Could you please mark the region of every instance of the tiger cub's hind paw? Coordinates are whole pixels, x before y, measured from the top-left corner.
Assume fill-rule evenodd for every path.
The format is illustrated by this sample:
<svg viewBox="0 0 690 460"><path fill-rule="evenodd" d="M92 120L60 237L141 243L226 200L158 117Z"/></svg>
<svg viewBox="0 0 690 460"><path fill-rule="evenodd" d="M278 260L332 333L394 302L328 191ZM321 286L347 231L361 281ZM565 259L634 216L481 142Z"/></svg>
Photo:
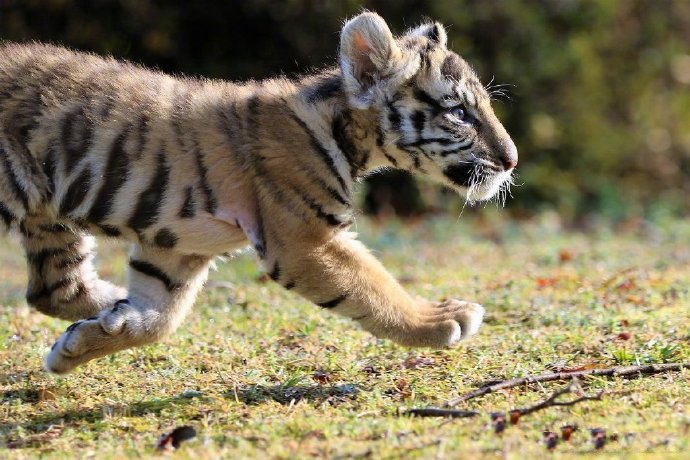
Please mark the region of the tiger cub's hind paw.
<svg viewBox="0 0 690 460"><path fill-rule="evenodd" d="M59 374L68 373L81 364L93 359L139 344L141 340L136 340L136 329L129 326L140 326L134 317L137 312L125 301L120 301L111 309L103 311L100 315L78 321L69 326L52 347L45 360L45 367L47 371Z"/></svg>

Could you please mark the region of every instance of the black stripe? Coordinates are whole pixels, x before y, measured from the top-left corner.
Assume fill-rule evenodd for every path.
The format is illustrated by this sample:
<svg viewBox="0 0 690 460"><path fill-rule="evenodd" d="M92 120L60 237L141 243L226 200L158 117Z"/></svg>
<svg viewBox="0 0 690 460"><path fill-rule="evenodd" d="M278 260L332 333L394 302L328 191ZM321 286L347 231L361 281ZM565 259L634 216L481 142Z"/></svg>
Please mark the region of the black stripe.
<svg viewBox="0 0 690 460"><path fill-rule="evenodd" d="M34 233L28 230L27 226L26 228L25 220L22 220L19 224L19 229L21 234L26 236L30 238L34 236Z"/></svg>
<svg viewBox="0 0 690 460"><path fill-rule="evenodd" d="M13 220L17 219L16 218L12 212L2 203L0 201L0 216L4 222L6 227L9 228Z"/></svg>
<svg viewBox="0 0 690 460"><path fill-rule="evenodd" d="M37 252L28 252L26 256L29 264L33 265L38 272L41 272L44 263L46 259L54 257L58 255L67 253L66 249L58 248L47 248L49 249L44 249Z"/></svg>
<svg viewBox="0 0 690 460"><path fill-rule="evenodd" d="M398 166L397 161L396 159L386 152L384 150L384 155L393 166L396 167Z"/></svg>
<svg viewBox="0 0 690 460"><path fill-rule="evenodd" d="M384 138L384 134L383 130L381 126L377 124L376 129L376 143L377 147L382 148L383 148L385 142Z"/></svg>
<svg viewBox="0 0 690 460"><path fill-rule="evenodd" d="M65 333L70 333L74 331L80 324L84 322L84 320L80 320L73 323L69 326L66 328Z"/></svg>
<svg viewBox="0 0 690 460"><path fill-rule="evenodd" d="M129 227L135 230L139 230L147 228L152 225L157 221L160 210L168 184L170 169L166 164L165 155L160 151L158 158L156 172L148 187L140 196L135 210L128 222Z"/></svg>
<svg viewBox="0 0 690 460"><path fill-rule="evenodd" d="M44 232L51 233L61 233L70 232L73 230L66 225L61 223L54 223L52 224L43 224L39 226L39 229Z"/></svg>
<svg viewBox="0 0 690 460"><path fill-rule="evenodd" d="M110 117L111 112L114 107L115 103L115 98L107 97L103 97L105 98L101 98L102 103L98 110L98 114L101 120L105 120ZM100 77L103 78L103 76L101 73Z"/></svg>
<svg viewBox="0 0 690 460"><path fill-rule="evenodd" d="M245 130L250 137L254 140L256 140L256 134L257 120L258 110L260 103L258 95L255 94L247 101L246 106L246 123Z"/></svg>
<svg viewBox="0 0 690 460"><path fill-rule="evenodd" d="M388 115L388 119L391 125L391 129L394 131L400 131L402 120L401 114L390 100L388 103L389 114Z"/></svg>
<svg viewBox="0 0 690 460"><path fill-rule="evenodd" d="M54 181L55 177L55 154L53 150L49 149L47 153L47 157L43 163L43 171L48 181L48 186L51 194L55 193L55 185Z"/></svg>
<svg viewBox="0 0 690 460"><path fill-rule="evenodd" d="M342 91L342 79L340 75L328 75L319 77L319 79L316 86L310 89L309 95L307 97L307 101L312 103L317 101L329 99L338 96Z"/></svg>
<svg viewBox="0 0 690 460"><path fill-rule="evenodd" d="M331 197L343 205L350 207L351 203L345 198L336 190L332 187L328 185L316 175L318 174L310 171L310 180L321 188L327 191Z"/></svg>
<svg viewBox="0 0 690 460"><path fill-rule="evenodd" d="M338 172L334 161L328 151L318 140L313 132L296 114L292 113L291 116L295 121L305 132L308 136L312 146L322 159L332 174L337 180L341 187L343 192L347 193L348 188L347 187L344 179Z"/></svg>
<svg viewBox="0 0 690 460"><path fill-rule="evenodd" d="M17 177L13 169L9 159L9 155L0 144L0 156L2 159L4 169L9 180L16 198L20 200L24 208L28 208L28 196L25 190L21 186L18 181Z"/></svg>
<svg viewBox="0 0 690 460"><path fill-rule="evenodd" d="M431 40L437 43L440 43L440 34L439 25L438 23L434 23L431 27L427 29L427 37Z"/></svg>
<svg viewBox="0 0 690 460"><path fill-rule="evenodd" d="M63 121L61 135L61 140L65 155L65 175L70 174L85 154L89 147L89 143L91 139L93 130L92 123L86 115L83 107L67 115Z"/></svg>
<svg viewBox="0 0 690 460"><path fill-rule="evenodd" d="M51 295L54 291L59 289L63 289L71 285L75 282L75 280L71 278L63 278L50 285L47 289L48 294Z"/></svg>
<svg viewBox="0 0 690 460"><path fill-rule="evenodd" d="M61 270L66 270L71 269L79 265L84 262L88 258L88 254L77 254L76 256L70 257L61 261L56 264L56 267Z"/></svg>
<svg viewBox="0 0 690 460"><path fill-rule="evenodd" d="M61 215L67 215L79 206L88 194L91 181L91 174L88 165L87 165L70 185L62 199L59 207Z"/></svg>
<svg viewBox="0 0 690 460"><path fill-rule="evenodd" d="M414 168L419 169L420 169L421 165L421 163L418 152L414 148L408 147L404 144L398 142L397 146L408 154L412 160L414 165ZM424 153L426 152L421 152Z"/></svg>
<svg viewBox="0 0 690 460"><path fill-rule="evenodd" d="M348 129L351 122L351 115L348 111L334 117L332 123L332 135L339 149L341 150L348 161L351 171L351 176L354 178L365 166L369 158L369 151L360 151L352 139L348 134Z"/></svg>
<svg viewBox="0 0 690 460"><path fill-rule="evenodd" d="M41 100L41 90L27 89L28 94L23 94L23 104L20 105L20 109L15 114L11 114L7 119L8 124L7 128L11 131L12 134L16 134L16 138L23 146L27 146L32 137L30 134L38 125L38 118L41 114L42 105Z"/></svg>
<svg viewBox="0 0 690 460"><path fill-rule="evenodd" d="M67 255L76 250L81 241L74 241L61 248L48 248L40 250L36 252L28 252L26 255L28 262L36 267L40 272L46 260L54 258L63 255Z"/></svg>
<svg viewBox="0 0 690 460"><path fill-rule="evenodd" d="M279 279L280 275L280 267L277 261L276 260L274 267L270 273L269 272L269 276L272 280L276 281Z"/></svg>
<svg viewBox="0 0 690 460"><path fill-rule="evenodd" d="M136 148L132 149L133 154L136 159L140 159L144 152L145 148L147 144L147 138L148 130L149 118L146 114L142 114L136 126L136 130L132 133L136 135Z"/></svg>
<svg viewBox="0 0 690 460"><path fill-rule="evenodd" d="M286 283L284 287L285 289L290 290L294 288L295 287L295 283L294 281L290 281Z"/></svg>
<svg viewBox="0 0 690 460"><path fill-rule="evenodd" d="M185 199L182 207L179 214L180 218L191 218L195 216L195 209L196 205L193 193L193 186L188 186L185 190Z"/></svg>
<svg viewBox="0 0 690 460"><path fill-rule="evenodd" d="M444 157L453 154L459 153L459 152L471 149L474 145L474 137L469 143L456 148L446 150L442 150L438 153Z"/></svg>
<svg viewBox="0 0 690 460"><path fill-rule="evenodd" d="M165 248L173 248L177 244L178 238L173 232L166 228L162 228L155 234L154 238L154 242L157 246Z"/></svg>
<svg viewBox="0 0 690 460"><path fill-rule="evenodd" d="M474 171L474 165L467 163L461 163L457 164L454 164L448 167L443 170L443 174L448 178L454 183L458 185L464 186L468 186L471 178Z"/></svg>
<svg viewBox="0 0 690 460"><path fill-rule="evenodd" d="M49 293L45 287L42 287L42 289L38 291L32 292L27 292L25 297L27 302L30 304L34 305L40 300L49 296Z"/></svg>
<svg viewBox="0 0 690 460"><path fill-rule="evenodd" d="M300 196L304 203L308 205L310 209L311 209L315 212L317 217L324 220L331 226L339 226L345 223L333 214L328 213L324 211L322 206L316 203L313 199L302 194Z"/></svg>
<svg viewBox="0 0 690 460"><path fill-rule="evenodd" d="M261 242L254 245L254 248L260 258L260 259L264 259L266 255L266 251L264 243Z"/></svg>
<svg viewBox="0 0 690 460"><path fill-rule="evenodd" d="M218 112L220 129L224 131L230 143L235 147L235 142L240 135L239 131L241 127L241 121L239 118L237 111L237 102L233 101L228 108L227 106L223 106L219 107Z"/></svg>
<svg viewBox="0 0 690 460"><path fill-rule="evenodd" d="M414 152L407 151L410 155L413 161L415 170L416 169L421 169L421 162L419 156L413 153Z"/></svg>
<svg viewBox="0 0 690 460"><path fill-rule="evenodd" d="M114 226L103 224L99 224L98 227L106 236L111 237L118 237L122 235L122 233L120 229Z"/></svg>
<svg viewBox="0 0 690 460"><path fill-rule="evenodd" d="M260 217L256 224L257 226L255 236L258 240L258 242L255 248L258 254L262 260L266 257L267 249L266 250L267 243L265 239L265 234L263 225L263 221Z"/></svg>
<svg viewBox="0 0 690 460"><path fill-rule="evenodd" d="M408 143L399 143L398 146L405 147L417 147L434 143L445 146L459 143L457 140L445 138L421 138L416 141Z"/></svg>
<svg viewBox="0 0 690 460"><path fill-rule="evenodd" d="M340 303L346 299L346 295L342 295L338 297L326 302L316 304L320 307L324 308L329 309L337 307Z"/></svg>
<svg viewBox="0 0 690 460"><path fill-rule="evenodd" d="M393 166L397 168L397 160L392 156L385 150L385 137L383 129L380 125L377 125L376 130L376 145L380 148L384 155Z"/></svg>
<svg viewBox="0 0 690 460"><path fill-rule="evenodd" d="M94 201L88 214L88 219L93 222L97 223L106 219L110 213L116 196L119 190L128 179L129 171L129 161L127 154L124 150L124 146L127 136L127 127L115 140L112 145L108 156L108 160L103 172L104 180Z"/></svg>
<svg viewBox="0 0 690 460"><path fill-rule="evenodd" d="M431 107L432 111L432 115L435 116L442 112L447 111L447 108L443 107L438 100L437 100L423 90L419 88L415 88L413 92L414 96L418 101L423 103Z"/></svg>
<svg viewBox="0 0 690 460"><path fill-rule="evenodd" d="M426 71L430 66L430 57L427 50L425 49L419 51L420 63L420 67L422 71Z"/></svg>
<svg viewBox="0 0 690 460"><path fill-rule="evenodd" d="M426 119L426 114L422 111L415 111L412 115L411 120L415 129L420 140L423 135Z"/></svg>
<svg viewBox="0 0 690 460"><path fill-rule="evenodd" d="M217 208L217 201L208 180L208 169L204 163L203 154L200 149L197 141L193 137L194 131L182 126L181 122L187 118L187 113L191 104L191 98L187 88L183 87L183 92L179 93L174 96L174 109L172 120L172 126L176 134L177 142L181 147L184 152L188 152L194 155L197 171L199 178L199 186L205 198L205 209L209 214L214 214Z"/></svg>
<svg viewBox="0 0 690 460"><path fill-rule="evenodd" d="M147 276L157 279L163 283L168 291L172 291L180 288L181 285L172 281L160 268L148 262L133 259L129 261L129 266L134 270Z"/></svg>
<svg viewBox="0 0 690 460"><path fill-rule="evenodd" d="M197 144L194 147L194 153L197 165L199 176L199 181L201 189L204 194L206 203L205 204L205 208L208 213L214 214L217 208L217 201L208 180L208 170L203 160L203 155Z"/></svg>

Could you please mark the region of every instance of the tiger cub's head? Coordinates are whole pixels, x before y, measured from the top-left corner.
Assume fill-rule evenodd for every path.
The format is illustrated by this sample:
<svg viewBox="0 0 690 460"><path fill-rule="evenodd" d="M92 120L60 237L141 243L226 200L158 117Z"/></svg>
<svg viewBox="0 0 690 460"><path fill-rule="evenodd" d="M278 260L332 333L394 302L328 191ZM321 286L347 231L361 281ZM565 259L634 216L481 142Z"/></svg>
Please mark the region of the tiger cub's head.
<svg viewBox="0 0 690 460"><path fill-rule="evenodd" d="M383 19L374 13L366 12L348 21L341 32L340 65L348 100L353 109L373 109L379 113L378 142L388 160L399 167L427 175L451 187L472 201L489 199L509 186L518 157L515 145L491 108L489 94L469 65L457 54L447 48L447 38L443 26L438 23L424 24L395 39Z"/></svg>

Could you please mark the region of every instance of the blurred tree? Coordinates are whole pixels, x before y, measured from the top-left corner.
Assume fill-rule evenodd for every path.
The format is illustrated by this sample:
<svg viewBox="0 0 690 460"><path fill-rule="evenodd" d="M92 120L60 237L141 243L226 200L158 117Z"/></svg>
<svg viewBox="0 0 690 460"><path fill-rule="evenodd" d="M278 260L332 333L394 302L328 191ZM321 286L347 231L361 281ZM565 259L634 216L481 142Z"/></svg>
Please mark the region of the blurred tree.
<svg viewBox="0 0 690 460"><path fill-rule="evenodd" d="M363 6L383 15L395 31L401 32L429 16L448 26L450 45L475 66L484 80L510 84L510 100L497 101L496 108L520 149L519 183L523 183L508 208L516 214L527 214L546 207L554 207L570 221L595 210L613 218L660 213L690 213L690 1L624 0L409 0L387 1L243 0L213 1L113 0L0 0L0 38L19 41L38 40L62 43L78 49L111 54L172 72L238 80L301 72L336 62L338 34L343 19L357 13ZM392 200L377 207L377 200L398 195L395 191L409 187L410 179L395 173L388 181L377 179L366 203L373 210L399 206ZM417 212L420 195L414 191L400 203L415 203L403 212ZM441 203L462 203L436 193Z"/></svg>

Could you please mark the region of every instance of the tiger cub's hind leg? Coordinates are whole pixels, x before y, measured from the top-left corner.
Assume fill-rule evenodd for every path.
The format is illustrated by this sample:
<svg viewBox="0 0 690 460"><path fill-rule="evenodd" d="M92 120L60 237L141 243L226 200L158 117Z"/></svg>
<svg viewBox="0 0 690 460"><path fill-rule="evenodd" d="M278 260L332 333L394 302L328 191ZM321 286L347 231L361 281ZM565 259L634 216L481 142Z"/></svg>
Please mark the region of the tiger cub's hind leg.
<svg viewBox="0 0 690 460"><path fill-rule="evenodd" d="M58 223L45 217L30 215L21 222L20 229L27 258L29 279L26 297L28 303L47 315L69 320L75 320L95 315L118 300L126 297L126 290L99 278L93 264L95 244L94 238L85 232L67 223Z"/></svg>
<svg viewBox="0 0 690 460"><path fill-rule="evenodd" d="M193 303L196 295L206 279L211 259L207 257L179 254L173 251L137 246L132 252L129 264L129 290L127 298L116 302L95 316L75 323L68 327L55 344L46 359L46 370L57 373L64 373L87 361L128 348L154 342L176 329Z"/></svg>

